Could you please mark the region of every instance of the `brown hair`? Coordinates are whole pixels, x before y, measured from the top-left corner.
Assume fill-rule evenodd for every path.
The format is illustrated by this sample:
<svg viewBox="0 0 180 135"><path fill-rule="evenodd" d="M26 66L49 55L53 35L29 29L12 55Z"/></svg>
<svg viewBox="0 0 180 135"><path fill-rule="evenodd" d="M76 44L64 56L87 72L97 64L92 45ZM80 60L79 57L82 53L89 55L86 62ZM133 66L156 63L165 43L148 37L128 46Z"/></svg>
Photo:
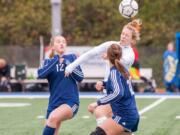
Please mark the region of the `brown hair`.
<svg viewBox="0 0 180 135"><path fill-rule="evenodd" d="M124 78L125 77L127 79L129 78L129 74L124 67L120 62L120 58L122 57L122 50L120 46L116 44L113 44L108 48L107 53L108 58L111 63L112 64L120 71Z"/></svg>
<svg viewBox="0 0 180 135"><path fill-rule="evenodd" d="M140 40L140 33L142 26L142 20L140 19L134 19L126 25L123 27L125 27L131 30L132 32L132 39L138 41L136 40Z"/></svg>

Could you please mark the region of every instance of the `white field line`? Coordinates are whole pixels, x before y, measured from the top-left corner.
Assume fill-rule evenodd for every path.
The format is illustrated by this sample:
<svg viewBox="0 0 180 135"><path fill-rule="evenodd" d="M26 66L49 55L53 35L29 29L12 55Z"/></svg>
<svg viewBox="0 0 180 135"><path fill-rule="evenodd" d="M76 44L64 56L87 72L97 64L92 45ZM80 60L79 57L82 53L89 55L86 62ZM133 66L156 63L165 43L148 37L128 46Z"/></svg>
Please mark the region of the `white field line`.
<svg viewBox="0 0 180 135"><path fill-rule="evenodd" d="M84 119L89 119L91 117L87 115L85 115L81 117Z"/></svg>
<svg viewBox="0 0 180 135"><path fill-rule="evenodd" d="M178 116L176 116L175 119L179 119L180 121L180 115Z"/></svg>
<svg viewBox="0 0 180 135"><path fill-rule="evenodd" d="M161 98L174 99L180 99L180 95L162 95L156 94L158 95L135 95L135 98L138 99L157 99ZM103 95L80 95L80 97L81 99L86 98L92 98L97 99L103 97Z"/></svg>
<svg viewBox="0 0 180 135"><path fill-rule="evenodd" d="M30 95L26 94L28 95L23 95L19 94L15 95L11 94L13 95L0 95L0 99L10 99L17 98L30 99L34 99L38 98L36 99L42 99L40 98L44 99L49 98L49 94L42 95L40 94L34 95ZM134 96L138 99L157 99L161 98L174 99L180 99L180 95L136 95ZM81 99L86 98L93 98L95 99L103 97L103 95L97 95L99 94L95 95L88 95L90 94L82 95L80 93L80 97Z"/></svg>
<svg viewBox="0 0 180 135"><path fill-rule="evenodd" d="M37 119L45 119L45 116L44 115L41 115L37 116Z"/></svg>
<svg viewBox="0 0 180 135"><path fill-rule="evenodd" d="M141 115L155 107L166 100L167 98L168 97L164 97L162 98L161 98L157 100L151 104L147 106L141 110L139 112L140 116Z"/></svg>
<svg viewBox="0 0 180 135"><path fill-rule="evenodd" d="M6 107L21 107L30 106L32 104L28 103L0 103L0 108L3 107L3 108Z"/></svg>

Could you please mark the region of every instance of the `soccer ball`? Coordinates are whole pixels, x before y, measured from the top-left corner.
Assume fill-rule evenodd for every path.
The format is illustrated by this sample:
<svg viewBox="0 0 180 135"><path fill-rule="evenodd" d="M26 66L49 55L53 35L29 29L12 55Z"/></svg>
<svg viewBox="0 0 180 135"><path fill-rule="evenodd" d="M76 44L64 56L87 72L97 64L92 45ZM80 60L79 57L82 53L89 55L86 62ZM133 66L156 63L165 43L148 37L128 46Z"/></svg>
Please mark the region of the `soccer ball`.
<svg viewBox="0 0 180 135"><path fill-rule="evenodd" d="M135 16L138 12L138 3L134 0L122 0L120 4L119 5L119 11L122 16L126 18L131 18Z"/></svg>

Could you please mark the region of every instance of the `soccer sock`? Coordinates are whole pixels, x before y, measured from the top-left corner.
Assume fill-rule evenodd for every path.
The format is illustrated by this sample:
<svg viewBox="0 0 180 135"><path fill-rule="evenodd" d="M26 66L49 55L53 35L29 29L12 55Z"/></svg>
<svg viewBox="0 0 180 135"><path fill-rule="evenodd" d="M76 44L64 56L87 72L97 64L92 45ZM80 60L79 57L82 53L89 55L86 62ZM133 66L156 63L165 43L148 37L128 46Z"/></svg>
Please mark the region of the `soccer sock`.
<svg viewBox="0 0 180 135"><path fill-rule="evenodd" d="M103 131L105 130L100 127L97 127L95 131L90 134L91 135L107 135L105 131Z"/></svg>
<svg viewBox="0 0 180 135"><path fill-rule="evenodd" d="M55 128L50 127L46 125L46 127L45 127L42 135L54 135L55 129Z"/></svg>
<svg viewBox="0 0 180 135"><path fill-rule="evenodd" d="M107 121L107 117L105 116L101 117L96 119L97 125L98 126L102 124L106 119Z"/></svg>

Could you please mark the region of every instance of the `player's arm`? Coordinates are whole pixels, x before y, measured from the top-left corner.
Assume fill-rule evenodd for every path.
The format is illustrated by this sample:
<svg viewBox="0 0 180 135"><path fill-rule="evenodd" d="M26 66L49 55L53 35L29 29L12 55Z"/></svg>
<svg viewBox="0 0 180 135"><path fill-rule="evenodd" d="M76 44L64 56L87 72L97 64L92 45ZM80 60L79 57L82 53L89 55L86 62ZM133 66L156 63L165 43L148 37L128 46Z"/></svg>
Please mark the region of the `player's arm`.
<svg viewBox="0 0 180 135"><path fill-rule="evenodd" d="M45 59L43 64L42 67L39 68L37 72L38 72L38 77L36 78L40 79L44 79L47 78L48 75L52 72L53 68L53 66L54 66L58 63L59 59L59 57L57 56L53 57L55 58L49 59Z"/></svg>
<svg viewBox="0 0 180 135"><path fill-rule="evenodd" d="M99 92L104 91L102 90L106 89L106 83L108 82L104 81L97 81L95 85L96 90Z"/></svg>
<svg viewBox="0 0 180 135"><path fill-rule="evenodd" d="M73 78L74 79L79 82L80 82L84 79L84 75L79 65L77 68L75 68L71 74L71 75Z"/></svg>
<svg viewBox="0 0 180 135"><path fill-rule="evenodd" d="M72 78L79 82L80 82L84 79L84 75L80 66L77 67L73 70L71 74ZM73 59L73 61L76 60L77 56L76 58L76 55L72 55Z"/></svg>
<svg viewBox="0 0 180 135"><path fill-rule="evenodd" d="M112 70L114 71L111 71L110 75L113 89L114 90L113 93L110 94L104 97L99 99L98 101L97 99L97 104L100 105L108 104L109 103L119 99L124 95L124 92L122 84L117 82L118 75L116 70ZM120 80L119 82L121 82Z"/></svg>
<svg viewBox="0 0 180 135"><path fill-rule="evenodd" d="M97 55L99 55L103 53L104 52L106 52L107 48L113 43L118 43L114 41L107 41L109 42L105 42L101 44L96 47L95 47L92 49L83 54L79 57L72 63L67 66L65 70L66 75L67 74L72 73L73 70L79 65L80 65L93 57Z"/></svg>

